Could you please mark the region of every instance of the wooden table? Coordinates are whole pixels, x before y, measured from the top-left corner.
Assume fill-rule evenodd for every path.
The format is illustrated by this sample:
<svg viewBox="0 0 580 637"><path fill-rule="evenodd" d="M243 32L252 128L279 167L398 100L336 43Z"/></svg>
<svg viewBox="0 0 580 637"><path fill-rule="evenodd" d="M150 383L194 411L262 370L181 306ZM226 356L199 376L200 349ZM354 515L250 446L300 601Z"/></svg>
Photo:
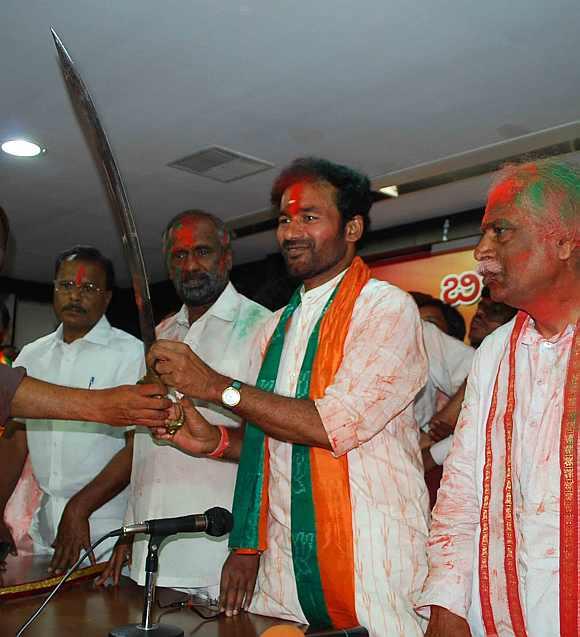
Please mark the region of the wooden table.
<svg viewBox="0 0 580 637"><path fill-rule="evenodd" d="M143 605L143 589L126 577L119 587L102 589L95 588L92 582L75 583L69 588L59 592L40 616L24 634L28 637L107 637L110 629L126 624L140 623ZM164 612L161 622L179 626L183 629L186 636L205 637L257 637L270 626L286 623L275 619L244 613L232 618L221 616L216 620L205 623L191 609L154 609L154 621ZM14 637L18 629L38 607L47 593L29 597L0 601L0 637ZM10 584L18 574L25 570L30 578L37 576L36 571L46 573L47 561L36 557L32 559L7 558L9 570L3 574L4 585Z"/></svg>

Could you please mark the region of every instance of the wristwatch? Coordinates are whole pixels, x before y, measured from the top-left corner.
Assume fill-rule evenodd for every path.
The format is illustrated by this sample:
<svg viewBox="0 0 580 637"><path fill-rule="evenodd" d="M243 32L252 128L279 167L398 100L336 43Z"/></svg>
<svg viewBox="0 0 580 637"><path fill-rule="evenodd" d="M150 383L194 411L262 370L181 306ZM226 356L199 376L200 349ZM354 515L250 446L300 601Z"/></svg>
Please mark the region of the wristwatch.
<svg viewBox="0 0 580 637"><path fill-rule="evenodd" d="M241 381L233 380L231 384L223 390L221 397L223 405L229 408L233 408L237 406L241 400L241 396L240 391L242 385Z"/></svg>

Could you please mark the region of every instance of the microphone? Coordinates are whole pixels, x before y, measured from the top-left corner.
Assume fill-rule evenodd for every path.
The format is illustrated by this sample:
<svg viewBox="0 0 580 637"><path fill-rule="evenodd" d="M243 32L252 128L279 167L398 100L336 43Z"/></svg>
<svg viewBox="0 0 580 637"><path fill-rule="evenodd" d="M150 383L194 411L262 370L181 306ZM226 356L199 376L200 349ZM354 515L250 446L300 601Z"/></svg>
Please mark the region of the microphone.
<svg viewBox="0 0 580 637"><path fill-rule="evenodd" d="M222 536L230 532L233 526L233 516L229 511L221 507L214 507L207 510L202 514L197 514L172 518L154 519L135 524L126 525L112 532L112 536L124 536L142 533L157 536L166 536L183 532L204 532L208 535L216 537Z"/></svg>

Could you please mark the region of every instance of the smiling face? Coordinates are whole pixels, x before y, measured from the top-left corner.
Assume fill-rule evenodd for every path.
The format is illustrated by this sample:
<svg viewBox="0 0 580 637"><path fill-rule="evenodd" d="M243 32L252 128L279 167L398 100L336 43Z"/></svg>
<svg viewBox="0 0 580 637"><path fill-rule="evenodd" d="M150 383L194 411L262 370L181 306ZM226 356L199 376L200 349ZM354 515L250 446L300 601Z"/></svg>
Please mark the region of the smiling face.
<svg viewBox="0 0 580 637"><path fill-rule="evenodd" d="M165 254L168 273L182 302L189 307L198 307L210 304L216 300L227 285L232 264L232 257L230 247L224 247L225 242L210 219L205 217L192 215L181 219L169 230L165 243Z"/></svg>
<svg viewBox="0 0 580 637"><path fill-rule="evenodd" d="M558 237L543 220L541 215L528 209L520 201L518 184L509 180L498 185L490 194L488 205L481 226L483 235L475 251L475 258L480 262L478 269L490 291L493 300L507 303L514 307L525 308L543 295L549 295L551 286L557 277L561 266L557 251Z"/></svg>
<svg viewBox="0 0 580 637"><path fill-rule="evenodd" d="M358 215L343 226L342 217L336 205L336 190L331 184L324 182L298 182L285 190L281 202L278 222L277 237L289 274L303 281L307 290L315 287L331 279L347 267L355 256L356 244L362 233L362 219Z"/></svg>
<svg viewBox="0 0 580 637"><path fill-rule="evenodd" d="M111 291L106 290L107 278L104 268L99 263L78 260L63 261L59 268L55 278L56 284L53 300L55 313L63 324L64 336L67 342L83 336L91 330L101 318L107 309L112 295ZM63 282L71 282L75 285L58 286ZM96 288L96 290L88 291L90 287Z"/></svg>

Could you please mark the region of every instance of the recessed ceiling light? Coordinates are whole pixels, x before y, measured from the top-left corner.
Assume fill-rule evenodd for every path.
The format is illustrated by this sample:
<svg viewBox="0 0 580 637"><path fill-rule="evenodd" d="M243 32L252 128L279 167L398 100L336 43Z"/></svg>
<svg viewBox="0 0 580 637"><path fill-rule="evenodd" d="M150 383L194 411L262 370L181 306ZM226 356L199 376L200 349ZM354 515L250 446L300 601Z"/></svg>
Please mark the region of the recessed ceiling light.
<svg viewBox="0 0 580 637"><path fill-rule="evenodd" d="M23 157L33 157L45 152L41 147L34 143L21 139L14 140L9 140L1 144L2 151L11 155Z"/></svg>
<svg viewBox="0 0 580 637"><path fill-rule="evenodd" d="M393 197L399 197L398 188L395 184L391 186L387 186L379 189L382 193L388 196Z"/></svg>

